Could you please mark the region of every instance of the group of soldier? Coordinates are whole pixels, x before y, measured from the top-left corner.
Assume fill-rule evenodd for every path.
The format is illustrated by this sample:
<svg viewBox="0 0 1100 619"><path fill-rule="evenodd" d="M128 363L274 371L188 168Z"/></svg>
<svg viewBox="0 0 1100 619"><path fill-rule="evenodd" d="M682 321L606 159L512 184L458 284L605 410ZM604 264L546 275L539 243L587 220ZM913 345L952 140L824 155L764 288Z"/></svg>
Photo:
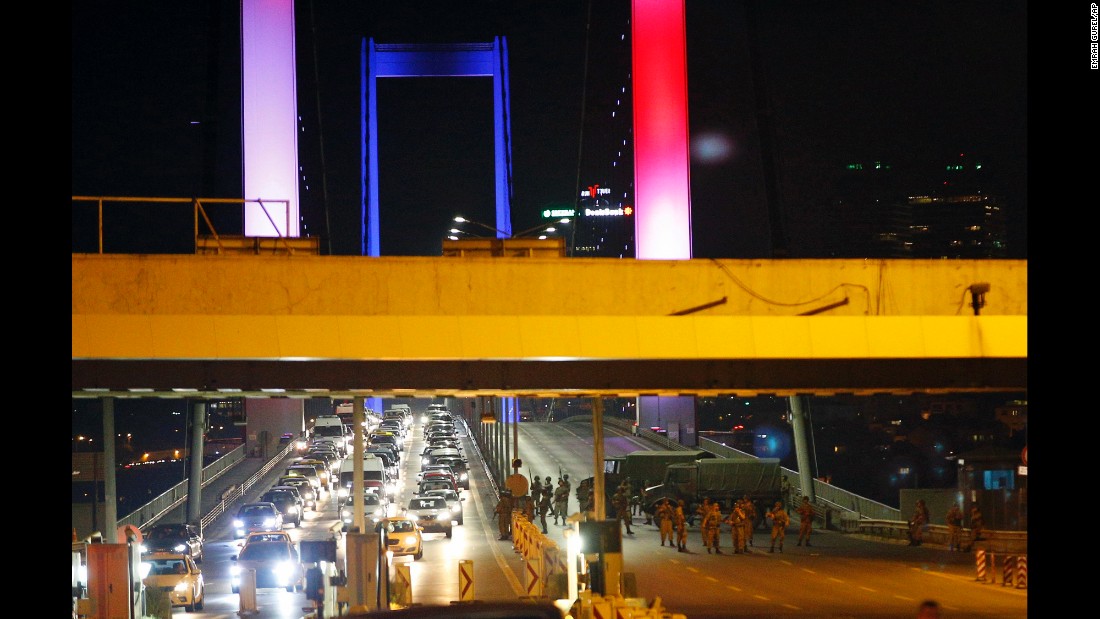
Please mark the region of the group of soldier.
<svg viewBox="0 0 1100 619"><path fill-rule="evenodd" d="M548 534L547 516L553 516L555 526L560 520L562 525L567 524L569 498L571 487L568 474L563 474L558 480L556 489L552 484L551 476L545 476L545 483L536 475L530 486L530 496L517 496L517 492L510 488L503 489L494 511L498 520L499 540L511 540L511 519L513 510L521 510L532 524L537 513L543 534ZM523 483L516 489L526 495Z"/></svg>
<svg viewBox="0 0 1100 619"><path fill-rule="evenodd" d="M685 513L685 500L671 501L665 497L659 502L652 516L646 512L646 524L654 523L659 527L661 546L667 544L681 552L687 552L687 527L695 518L699 519L703 545L708 553L723 554L719 543L722 524L729 526L734 554L748 554L754 543L753 536L758 512L755 504L747 495L733 503L729 513L723 516L720 504L707 497L691 515ZM544 482L536 475L530 486L530 497L517 502L509 490L503 490L496 511L501 540L510 539L512 510L520 509L531 523L537 513L543 534L547 534L547 516L553 516L553 524L567 524L569 498L571 487L567 473L558 478L556 488L552 484L552 477L546 476ZM632 496L630 481L624 481L616 489L611 499L613 515L625 529L625 534L632 535L633 511L645 508L639 496ZM787 528L791 520L780 499L765 515L772 522L770 552L782 552ZM802 497L802 502L796 510L801 519L798 544L810 546L813 517L813 508L807 497ZM581 511L594 511L593 490L588 480L583 480L576 490Z"/></svg>

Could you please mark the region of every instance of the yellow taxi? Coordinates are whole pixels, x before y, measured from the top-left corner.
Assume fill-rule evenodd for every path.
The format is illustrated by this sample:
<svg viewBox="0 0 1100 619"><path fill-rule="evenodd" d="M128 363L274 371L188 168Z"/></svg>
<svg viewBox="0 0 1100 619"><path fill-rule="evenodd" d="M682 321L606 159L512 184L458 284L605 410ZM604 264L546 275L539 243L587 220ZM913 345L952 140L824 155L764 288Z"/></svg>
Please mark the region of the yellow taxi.
<svg viewBox="0 0 1100 619"><path fill-rule="evenodd" d="M392 556L412 556L415 561L423 558L423 552L421 527L411 518L403 516L393 516L382 519L378 525L384 536L386 551L392 553Z"/></svg>
<svg viewBox="0 0 1100 619"><path fill-rule="evenodd" d="M154 552L142 556L143 582L147 588L160 589L166 592L173 607L182 606L188 613L203 609L205 600L204 579L201 570L188 554L171 552Z"/></svg>

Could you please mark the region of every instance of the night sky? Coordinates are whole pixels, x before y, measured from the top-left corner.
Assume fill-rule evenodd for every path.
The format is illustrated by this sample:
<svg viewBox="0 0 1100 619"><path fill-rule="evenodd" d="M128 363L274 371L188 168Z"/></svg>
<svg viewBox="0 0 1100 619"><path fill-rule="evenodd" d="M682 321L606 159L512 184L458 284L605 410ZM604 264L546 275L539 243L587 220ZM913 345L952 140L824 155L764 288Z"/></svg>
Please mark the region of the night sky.
<svg viewBox="0 0 1100 619"><path fill-rule="evenodd" d="M778 190L776 210L793 257L822 257L828 198L845 163L882 161L933 184L946 163L962 153L983 160L989 173L989 192L1003 197L1009 216L1009 257L1027 258L1027 3L1022 1L815 2L686 0L687 20L694 258L771 258L769 206L764 187L766 164L774 167ZM299 145L304 182L300 196L308 234L322 237L322 253L359 254L360 208L359 49L364 36L383 42L472 42L507 36L511 82L514 231L536 226L544 206L571 203L578 189L591 183L594 155L608 150L607 137L591 124L612 105L607 99L628 61L615 53L617 33L625 31L629 0L590 2L586 0L527 1L383 2L297 2ZM72 195L241 198L239 2L156 3L128 1L72 4ZM490 81L438 78L387 80L380 84L382 255L439 255L442 236L455 214L492 224ZM191 217L148 208L119 210L108 222L108 235L125 235L114 247L187 252ZM74 248L88 221L74 210ZM774 148L770 156L760 147L769 137ZM590 32L586 86L586 21Z"/></svg>

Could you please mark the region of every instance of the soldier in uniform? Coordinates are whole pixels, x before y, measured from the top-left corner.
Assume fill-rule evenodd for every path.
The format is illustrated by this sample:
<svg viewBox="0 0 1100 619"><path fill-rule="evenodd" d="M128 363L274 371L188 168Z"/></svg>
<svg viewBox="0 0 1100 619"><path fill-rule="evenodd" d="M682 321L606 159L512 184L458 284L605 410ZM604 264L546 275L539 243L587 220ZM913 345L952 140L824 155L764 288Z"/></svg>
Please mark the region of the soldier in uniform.
<svg viewBox="0 0 1100 619"><path fill-rule="evenodd" d="M730 513L725 522L730 525L733 550L734 554L742 554L745 550L745 513L743 509L743 501L740 500L734 503Z"/></svg>
<svg viewBox="0 0 1100 619"><path fill-rule="evenodd" d="M810 504L808 496L803 496L801 503L796 510L800 517L800 526L799 537L797 545L801 546L804 539L806 547L810 547L810 535L812 531L812 525L814 513L812 504Z"/></svg>
<svg viewBox="0 0 1100 619"><path fill-rule="evenodd" d="M499 540L506 540L510 538L511 532L511 522L513 503L510 491L506 489L501 491L501 496L494 510L498 518Z"/></svg>
<svg viewBox="0 0 1100 619"><path fill-rule="evenodd" d="M694 514L688 521L689 526L694 524L694 520L695 516L699 516L700 522L710 510L711 501L709 497L705 497L702 504L696 507Z"/></svg>
<svg viewBox="0 0 1100 619"><path fill-rule="evenodd" d="M673 511L673 525L676 535L676 539L678 552L687 552L686 548L687 528L686 517L684 513L684 500L680 499Z"/></svg>
<svg viewBox="0 0 1100 619"><path fill-rule="evenodd" d="M770 552L774 553L777 541L779 546L779 552L782 554L786 528L789 524L789 517L781 501L777 501L771 511L767 512L766 516L772 519L771 546Z"/></svg>
<svg viewBox="0 0 1100 619"><path fill-rule="evenodd" d="M753 541L758 515L756 506L746 493L742 500L742 505L745 515L745 520L744 527L747 546L750 547L754 545ZM746 546L746 553L748 551Z"/></svg>
<svg viewBox="0 0 1100 619"><path fill-rule="evenodd" d="M543 535L548 534L547 527L547 514L551 509L552 503L550 494L546 490L542 490L537 494L538 506L538 513Z"/></svg>
<svg viewBox="0 0 1100 619"><path fill-rule="evenodd" d="M948 528L949 550L962 550L961 543L961 531L963 520L963 513L956 502L951 507L944 518Z"/></svg>
<svg viewBox="0 0 1100 619"><path fill-rule="evenodd" d="M629 497L624 486L620 485L616 491L612 498L612 505L615 511L616 519L625 525L627 534L634 535L630 527L631 523L631 519Z"/></svg>
<svg viewBox="0 0 1100 619"><path fill-rule="evenodd" d="M584 479L579 484L576 490L577 501L580 507L580 511L587 511L584 507L588 497L589 491L592 487L592 479ZM570 489L570 485L566 483L567 489Z"/></svg>
<svg viewBox="0 0 1100 619"><path fill-rule="evenodd" d="M673 510L667 498L661 500L655 512L655 516L658 523L661 541L661 545L664 546L667 539L670 547L673 546Z"/></svg>
<svg viewBox="0 0 1100 619"><path fill-rule="evenodd" d="M542 485L540 476L535 475L533 480L530 486L530 493L533 500L538 504L540 500L542 492Z"/></svg>
<svg viewBox="0 0 1100 619"><path fill-rule="evenodd" d="M722 520L719 504L716 502L711 504L708 510L703 516L701 524L701 528L703 532L703 539L709 555L712 546L716 554L723 554L720 549L720 525Z"/></svg>
<svg viewBox="0 0 1100 619"><path fill-rule="evenodd" d="M569 489L563 480L559 479L557 488L554 492L554 523L558 525L558 519L560 516L562 525L567 524L569 492Z"/></svg>

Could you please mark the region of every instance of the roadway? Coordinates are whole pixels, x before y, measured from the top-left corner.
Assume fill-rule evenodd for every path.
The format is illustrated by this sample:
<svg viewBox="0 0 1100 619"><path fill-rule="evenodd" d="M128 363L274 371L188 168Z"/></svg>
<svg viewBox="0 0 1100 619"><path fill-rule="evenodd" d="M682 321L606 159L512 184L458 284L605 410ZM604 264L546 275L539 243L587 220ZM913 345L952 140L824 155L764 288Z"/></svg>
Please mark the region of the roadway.
<svg viewBox="0 0 1100 619"><path fill-rule="evenodd" d="M688 553L660 546L657 527L636 522L633 535L623 538L624 572L635 575L637 595L652 603L658 596L664 608L692 619L774 616L884 618L913 616L921 599L939 600L947 616L960 619L1027 617L1027 590L977 581L973 555L930 544L919 547L831 531L815 531L812 547L797 547L797 515L788 532L784 553L767 553L767 532L757 530L750 555L709 555L702 550L698 525L689 529ZM499 541L493 513L497 492L470 436L462 440L471 465L471 488L465 494L465 522L449 541L441 534L426 534L422 561L400 556L394 563L409 563L413 604L448 606L459 599L458 565L463 560L473 561L473 600L512 601L525 597L525 563L509 541ZM567 472L574 485L593 472L593 441L590 423L520 423L518 455L524 460L523 474L556 477ZM232 508L206 528L206 559L201 566L207 581L206 609L191 616L224 619L239 616L239 596L230 592L228 570L237 547L229 528ZM263 589L257 596L259 618L308 617L305 594ZM340 538L336 501L329 499L297 529L289 529L296 541ZM204 491L203 513L225 487L252 477L266 463L256 459L248 459ZM654 447L614 428L605 429L605 456ZM241 499L254 500L278 475L282 466L276 466ZM412 481L420 467L416 458L404 457L402 479ZM548 525L548 537L565 548L564 526ZM419 454L422 444L418 429L410 437L405 454ZM395 505L407 503L413 484L406 483ZM730 550L730 534L723 530L722 547ZM575 494L570 501L570 512L577 511Z"/></svg>

